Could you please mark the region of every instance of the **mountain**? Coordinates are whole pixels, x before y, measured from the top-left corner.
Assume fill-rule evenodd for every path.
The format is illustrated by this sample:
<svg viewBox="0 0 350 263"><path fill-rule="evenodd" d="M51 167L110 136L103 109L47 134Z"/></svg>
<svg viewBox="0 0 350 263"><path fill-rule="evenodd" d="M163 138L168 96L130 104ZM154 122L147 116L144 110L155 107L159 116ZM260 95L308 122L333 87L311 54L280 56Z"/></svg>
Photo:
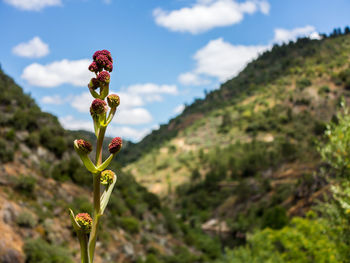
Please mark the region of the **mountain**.
<svg viewBox="0 0 350 263"><path fill-rule="evenodd" d="M55 116L41 111L32 98L23 92L21 88L0 69L0 150L0 227L2 234L0 238L0 263L25 263L52 262L59 263L78 262L80 257L78 240L74 236L67 208L71 208L76 212L92 212L91 199L92 178L82 165L72 147L74 138L84 138L93 141L94 134L82 131L67 131L62 128ZM117 172L118 180L113 194L103 217L97 248L96 262L154 262L156 256L164 262L172 262L177 255L182 255L185 259L195 254L197 259L207 257L201 246L187 246L184 238L194 231L179 226L173 213L161 204L158 197L136 182L131 175L120 171L118 162L114 162L110 168ZM105 148L110 141L106 137ZM197 236L202 237L200 232L195 232ZM210 238L206 246L211 246ZM203 240L208 240L205 235Z"/></svg>
<svg viewBox="0 0 350 263"><path fill-rule="evenodd" d="M138 182L161 197L164 203L171 207L183 221L208 231L219 234L225 244L232 246L244 243L248 233L254 229L270 227L279 229L288 223L293 216L304 215L318 200L322 200L328 190L327 182L319 173L322 162L317 150L317 141L322 139L326 124L330 121L336 121L335 114L342 96L349 102L350 82L349 56L350 52L350 35L348 29L343 33L338 29L328 36L323 35L321 40L302 38L288 44L276 45L253 61L236 77L222 84L219 89L211 92L203 99L198 99L191 105L186 107L183 113L147 136L139 144L129 146L134 155L124 159L127 164L124 170L133 174Z"/></svg>

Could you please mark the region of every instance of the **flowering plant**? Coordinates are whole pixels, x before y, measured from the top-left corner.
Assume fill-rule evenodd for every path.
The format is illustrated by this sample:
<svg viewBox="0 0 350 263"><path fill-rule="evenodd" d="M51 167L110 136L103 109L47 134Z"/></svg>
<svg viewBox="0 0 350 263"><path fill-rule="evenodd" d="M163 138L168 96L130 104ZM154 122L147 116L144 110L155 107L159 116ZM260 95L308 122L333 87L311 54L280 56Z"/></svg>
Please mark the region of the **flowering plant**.
<svg viewBox="0 0 350 263"><path fill-rule="evenodd" d="M94 53L92 62L88 69L96 74L96 78L92 78L88 86L90 92L94 99L91 104L90 111L93 121L95 134L97 138L96 147L96 152L95 165L90 159L89 154L92 150L92 146L90 142L80 139L74 141L74 148L88 171L92 173L93 177L93 219L88 213L79 213L75 216L73 211L70 208L70 215L73 227L76 232L80 243L81 255L81 263L93 263L98 229L100 218L103 214L107 205L114 187L117 178L114 172L110 170L105 170L108 166L116 154L121 150L123 140L119 137L114 138L109 145L110 156L102 163L102 146L106 130L108 125L112 120L117 108L120 103L120 99L118 95L114 94L109 94L110 73L113 69L113 61L110 52L106 50L101 50ZM101 193L102 186L104 191Z"/></svg>

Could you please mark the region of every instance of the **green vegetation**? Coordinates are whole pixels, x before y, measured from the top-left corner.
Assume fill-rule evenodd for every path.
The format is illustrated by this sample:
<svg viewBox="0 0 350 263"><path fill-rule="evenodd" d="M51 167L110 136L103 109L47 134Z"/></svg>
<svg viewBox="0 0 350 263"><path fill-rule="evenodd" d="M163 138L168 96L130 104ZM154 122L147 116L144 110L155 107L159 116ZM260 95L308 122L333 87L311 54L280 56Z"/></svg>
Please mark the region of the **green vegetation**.
<svg viewBox="0 0 350 263"><path fill-rule="evenodd" d="M343 95L349 101L348 87L350 42L349 35L337 32L319 41L304 39L274 47L249 64L237 77L224 83L219 89L207 94L205 99L199 99L185 109L183 113L145 138L140 144L128 146L132 153L119 161L129 164L126 170L132 172L137 180L162 196L165 203L170 205L178 216L178 223L170 217L167 221L174 222L169 230L180 226L180 230L170 230L183 234L187 244L204 252L201 259L211 253L195 242L201 239L201 227L214 219L226 229L223 238L210 246L230 247L224 257L214 253L203 262L300 262L338 262L342 262L346 257L343 244L349 244L350 240L345 238L347 217L339 215L347 211L338 211L339 201L313 208L318 214L306 218L300 217L321 200L326 199L328 179L336 175L347 178L348 171L348 144L343 126L334 131L338 137L322 146L321 152L317 152L318 141L323 140L323 133L342 122L341 117L334 115ZM319 239L324 246L329 242L329 250L314 244ZM187 231L180 222L195 229L193 233ZM222 236L214 226L211 234ZM333 221L335 212L339 221ZM314 232L318 232L314 237L308 238ZM320 155L326 159L326 166ZM332 119L331 125L325 125ZM346 203L341 203L350 210Z"/></svg>
<svg viewBox="0 0 350 263"><path fill-rule="evenodd" d="M24 251L26 255L26 262L31 263L72 263L74 262L70 256L68 251L61 247L50 244L43 240L39 238L40 239L31 239L27 241L24 246Z"/></svg>
<svg viewBox="0 0 350 263"><path fill-rule="evenodd" d="M248 238L248 244L232 251L228 249L222 259L218 260L217 263L244 263L248 262L255 263L262 262L285 263L300 262L304 263L321 262L341 262L345 259L341 253L347 246L337 240L337 233L328 227L328 222L323 219L307 219L295 217L289 225L279 230L266 229L255 233Z"/></svg>
<svg viewBox="0 0 350 263"><path fill-rule="evenodd" d="M24 227L34 228L36 226L37 222L37 221L34 216L30 212L24 211L19 214L16 219L16 222L19 226Z"/></svg>
<svg viewBox="0 0 350 263"><path fill-rule="evenodd" d="M55 154L59 159L68 148L66 131L62 128L55 116L41 111L33 99L29 96L23 93L22 89L9 77L0 69L0 109L2 113L0 119L0 127L5 127L10 126L11 128L5 135L7 140L13 143L19 142L15 135L15 133L23 131L28 131L30 134L26 141L29 147L35 147L39 146L39 143ZM13 153L9 150L13 144L6 143L4 147L4 142L0 141L0 161L7 162L13 160Z"/></svg>
<svg viewBox="0 0 350 263"><path fill-rule="evenodd" d="M37 180L33 177L29 175L28 176L20 175L18 177L14 179L14 186L17 191L25 195L33 197L34 196L34 192L36 181Z"/></svg>

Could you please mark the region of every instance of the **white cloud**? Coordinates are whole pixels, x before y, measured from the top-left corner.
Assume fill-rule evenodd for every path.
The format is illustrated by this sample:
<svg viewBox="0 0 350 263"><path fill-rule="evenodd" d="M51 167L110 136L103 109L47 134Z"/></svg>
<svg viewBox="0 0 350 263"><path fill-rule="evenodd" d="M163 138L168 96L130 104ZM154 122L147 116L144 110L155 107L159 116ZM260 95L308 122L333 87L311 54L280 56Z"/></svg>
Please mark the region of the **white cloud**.
<svg viewBox="0 0 350 263"><path fill-rule="evenodd" d="M60 105L65 103L71 99L71 96L64 98L63 98L59 95L55 94L57 95L47 96L45 96L41 98L42 103L56 105Z"/></svg>
<svg viewBox="0 0 350 263"><path fill-rule="evenodd" d="M180 75L179 78L185 84L183 76L189 76L195 80L197 79L201 79L201 75L218 78L222 82L227 80L237 75L246 65L250 61L258 56L258 54L268 49L268 46L255 46L233 45L225 41L221 38L215 40L211 40L208 44L196 52L193 58L196 60L196 68L191 72L185 73Z"/></svg>
<svg viewBox="0 0 350 263"><path fill-rule="evenodd" d="M290 41L295 41L299 37L309 37L312 39L320 39L320 35L317 32L314 26L309 25L304 27L296 28L290 30L279 28L275 29L274 32L275 33L273 41L275 43L281 44L282 43L286 43Z"/></svg>
<svg viewBox="0 0 350 263"><path fill-rule="evenodd" d="M48 88L58 86L64 84L70 84L76 86L87 86L90 79L94 74L88 71L88 67L91 61L89 59L73 60L64 59L60 61L56 61L46 65L43 65L36 63L31 64L24 69L21 77L27 81L30 84L34 86L46 87Z"/></svg>
<svg viewBox="0 0 350 263"><path fill-rule="evenodd" d="M50 53L49 52L49 46L45 43L38 37L37 36L27 42L18 44L17 46L13 47L12 52L16 55L24 57L33 58L37 58L45 56Z"/></svg>
<svg viewBox="0 0 350 263"><path fill-rule="evenodd" d="M182 113L185 108L185 105L183 104L179 105L178 106L174 108L173 113L177 114L175 115Z"/></svg>
<svg viewBox="0 0 350 263"><path fill-rule="evenodd" d="M146 135L150 132L150 129L144 128L146 129L137 129L131 128L127 126L112 126L107 128L107 135L113 137L117 136L137 142L139 141Z"/></svg>
<svg viewBox="0 0 350 263"><path fill-rule="evenodd" d="M268 2L264 0L249 0L245 2L238 2L234 0L198 0L197 3L190 7L185 7L178 10L169 11L165 11L160 8L158 8L153 11L153 15L157 24L166 28L172 31L185 32L189 32L193 34L196 34L207 31L213 28L227 26L239 23L243 20L245 14L252 14L259 11L264 14L268 14L270 6Z"/></svg>
<svg viewBox="0 0 350 263"><path fill-rule="evenodd" d="M147 109L143 108L128 108L118 107L117 113L116 114L113 120L114 123L121 124L135 125L144 124L150 123L153 119L152 115L151 115Z"/></svg>
<svg viewBox="0 0 350 263"><path fill-rule="evenodd" d="M17 8L22 10L31 11L39 11L46 7L55 6L61 6L62 4L61 0L4 0L4 2Z"/></svg>
<svg viewBox="0 0 350 263"><path fill-rule="evenodd" d="M207 45L195 53L194 58L197 63L195 73L199 74L203 74L214 77L218 78L220 81L224 81L238 74L246 65L250 61L258 56L258 54L266 50L268 46L255 46L233 45L225 41L221 38L214 40L210 41Z"/></svg>
<svg viewBox="0 0 350 263"><path fill-rule="evenodd" d="M178 80L181 84L186 85L194 85L192 86L206 85L210 83L210 80L201 78L198 74L191 72L187 72L179 75Z"/></svg>
<svg viewBox="0 0 350 263"><path fill-rule="evenodd" d="M94 98L91 96L90 92L84 92L80 94L79 95L73 96L70 102L71 106L77 110L82 113L89 113L89 109Z"/></svg>
<svg viewBox="0 0 350 263"><path fill-rule="evenodd" d="M234 45L225 41L221 38L211 40L208 44L197 51L193 57L196 63L195 67L192 71L180 74L177 80L184 85L202 85L202 82L205 77L212 77L217 78L221 83L236 76L249 62L258 57L259 54L271 48L272 44L276 43L279 44L290 41L294 41L299 37L308 37L311 39L320 39L320 35L316 31L315 27L311 26L307 26L298 28L290 30L282 29L280 28L275 30L275 34L273 39L269 45ZM248 5L247 10L250 8Z"/></svg>
<svg viewBox="0 0 350 263"><path fill-rule="evenodd" d="M67 116L58 118L61 124L65 129L74 130L87 130L91 132L94 132L93 128L93 124L92 121L79 120L74 117L70 115Z"/></svg>
<svg viewBox="0 0 350 263"><path fill-rule="evenodd" d="M134 94L167 94L176 95L178 91L176 85L159 85L152 83L147 83L145 84L136 84L128 86L127 91Z"/></svg>
<svg viewBox="0 0 350 263"><path fill-rule="evenodd" d="M121 101L125 99L122 98L124 97L128 104L127 106L130 107L141 106L147 103L154 102L158 102L163 101L162 95L166 94L167 95L178 95L178 90L176 85L160 85L152 83L147 83L143 84L134 84L122 89L122 92L117 93L121 97Z"/></svg>
<svg viewBox="0 0 350 263"><path fill-rule="evenodd" d="M143 99L144 98L137 94L133 94L126 92L110 92L111 94L113 93L118 94L118 95L120 98L120 107L127 108L137 107L142 106L145 104Z"/></svg>

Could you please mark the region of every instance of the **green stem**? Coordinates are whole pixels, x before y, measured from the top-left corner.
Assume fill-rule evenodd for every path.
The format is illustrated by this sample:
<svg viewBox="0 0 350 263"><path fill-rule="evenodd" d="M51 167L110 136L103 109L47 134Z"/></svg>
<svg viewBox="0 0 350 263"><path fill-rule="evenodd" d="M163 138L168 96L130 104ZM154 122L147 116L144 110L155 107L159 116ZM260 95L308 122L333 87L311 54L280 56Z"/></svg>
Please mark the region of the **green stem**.
<svg viewBox="0 0 350 263"><path fill-rule="evenodd" d="M93 175L93 196L94 214L92 227L91 231L88 245L88 249L89 263L93 263L94 257L94 253L96 245L98 228L99 223L99 219L101 215L100 206L100 176L101 172L99 172ZM101 127L98 134L96 152L96 166L99 166L102 162L102 146L105 133L106 129L106 127Z"/></svg>
<svg viewBox="0 0 350 263"><path fill-rule="evenodd" d="M78 234L79 236L78 240L79 238L81 253L81 263L89 263L88 252L88 244L87 235L85 234Z"/></svg>

